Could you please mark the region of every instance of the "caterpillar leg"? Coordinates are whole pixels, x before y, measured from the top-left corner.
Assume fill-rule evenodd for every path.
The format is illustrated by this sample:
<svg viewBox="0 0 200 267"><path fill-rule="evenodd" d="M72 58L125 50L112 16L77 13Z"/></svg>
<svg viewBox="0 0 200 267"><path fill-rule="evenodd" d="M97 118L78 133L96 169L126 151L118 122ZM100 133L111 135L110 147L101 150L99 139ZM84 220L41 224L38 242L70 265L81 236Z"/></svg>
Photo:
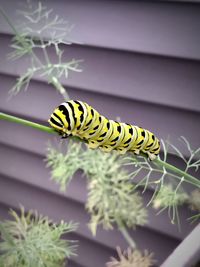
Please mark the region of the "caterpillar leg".
<svg viewBox="0 0 200 267"><path fill-rule="evenodd" d="M123 151L118 150L119 154L124 155L126 152L126 150L121 150Z"/></svg>
<svg viewBox="0 0 200 267"><path fill-rule="evenodd" d="M137 149L133 151L135 153L133 154L139 155L140 151L141 150Z"/></svg>
<svg viewBox="0 0 200 267"><path fill-rule="evenodd" d="M64 139L70 137L68 136L72 136L72 134L61 133L60 136L61 134L61 139Z"/></svg>
<svg viewBox="0 0 200 267"><path fill-rule="evenodd" d="M93 149L95 149L99 147L99 144L95 142L91 141L88 141L88 145L87 143L88 148Z"/></svg>
<svg viewBox="0 0 200 267"><path fill-rule="evenodd" d="M124 155L127 151L127 149L123 148L125 149L121 148L120 149L116 149L116 150L119 154Z"/></svg>
<svg viewBox="0 0 200 267"><path fill-rule="evenodd" d="M72 136L72 134L71 133L67 133L64 131L57 131L58 133L61 137L61 139L64 139L70 137L68 136Z"/></svg>
<svg viewBox="0 0 200 267"><path fill-rule="evenodd" d="M100 150L104 152L110 152L114 149L112 147L102 146L104 147L99 147Z"/></svg>
<svg viewBox="0 0 200 267"><path fill-rule="evenodd" d="M151 153L152 152L146 152L148 155L148 157L151 161L155 159L156 157L156 155Z"/></svg>

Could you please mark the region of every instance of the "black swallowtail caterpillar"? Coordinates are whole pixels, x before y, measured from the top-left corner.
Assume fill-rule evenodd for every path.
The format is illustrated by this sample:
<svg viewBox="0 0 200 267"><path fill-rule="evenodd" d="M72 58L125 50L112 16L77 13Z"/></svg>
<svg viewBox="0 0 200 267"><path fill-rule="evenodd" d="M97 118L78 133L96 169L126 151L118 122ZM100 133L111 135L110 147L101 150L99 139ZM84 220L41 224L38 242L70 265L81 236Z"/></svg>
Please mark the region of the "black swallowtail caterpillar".
<svg viewBox="0 0 200 267"><path fill-rule="evenodd" d="M136 154L140 154L140 151L147 154L150 160L154 160L159 153L160 149L160 143L153 133L140 127L107 119L107 118L99 114L98 112L85 102L79 101L70 100L59 105L54 111L48 121L53 128L62 135L63 138L70 136L70 135L77 136L82 139L88 141L88 147L93 149L99 147L102 151L106 152L110 152L112 150L116 150L123 154L127 151L133 152Z"/></svg>

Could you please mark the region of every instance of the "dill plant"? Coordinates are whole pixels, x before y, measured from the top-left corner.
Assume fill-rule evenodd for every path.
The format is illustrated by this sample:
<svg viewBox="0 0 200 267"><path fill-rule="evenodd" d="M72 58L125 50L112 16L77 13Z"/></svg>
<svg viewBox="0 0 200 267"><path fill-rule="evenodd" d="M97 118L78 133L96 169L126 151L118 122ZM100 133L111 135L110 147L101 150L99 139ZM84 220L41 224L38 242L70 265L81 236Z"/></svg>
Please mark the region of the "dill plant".
<svg viewBox="0 0 200 267"><path fill-rule="evenodd" d="M25 56L29 58L29 66L25 72L17 79L16 83L10 91L10 95L15 95L23 89L27 89L31 80L35 75L46 78L47 82L52 84L66 100L70 97L59 82L58 79L62 77L68 78L69 71L82 72L81 68L79 68L79 64L83 60L77 60L73 58L67 62L62 60L64 51L60 48L61 44L71 44L68 35L73 27L74 26L67 21L54 14L52 9L48 9L40 2L36 3L29 2L24 8L24 10L19 10L18 12L21 16L23 20L21 24L15 27L10 21L3 10L1 8L1 12L12 28L14 33L11 46L14 50L8 55L8 59L15 60ZM48 54L48 49L53 49L54 54L56 61ZM47 36L51 36L48 39Z"/></svg>
<svg viewBox="0 0 200 267"><path fill-rule="evenodd" d="M190 194L186 193L182 187L183 183L187 182L200 189L200 183L198 183L196 178L190 175L191 168L198 172L200 164L199 156L200 152L200 148L196 149L192 149L186 138L182 137L181 140L187 148L189 152L189 158L185 158L184 154L174 145L168 142L161 140L163 151L163 156L150 163L146 157L127 154L128 156L123 157L114 152L107 154L97 150L89 150L80 143L76 143L71 140L67 142L63 141L61 146L56 147L49 143L46 156L47 166L51 168L51 175L53 180L60 184L61 190L65 190L67 186L72 179L75 172L80 169L87 178L88 194L86 205L86 209L90 213L91 217L89 224L91 231L95 236L98 225L102 225L106 229L112 229L115 223L118 225L119 229L128 242L129 248L123 252L117 247L118 259L112 258L107 267L149 267L154 263L153 256L146 251L142 252L136 248L138 247L127 232L126 228L135 228L136 225L144 225L147 221L147 211L143 206L142 199L136 189L142 189L143 194L147 189L151 189L153 193L148 205L152 205L161 211L168 209L169 216L172 222L179 221L178 212L178 206L186 203L193 209L199 212L199 191L197 189ZM58 16L53 14L53 10L49 10L39 2L35 7L30 2L27 9L19 11L23 18L23 22L20 26L21 32L18 31L4 14L5 17L13 29L15 35L11 46L14 50L10 53L9 58L15 60L24 56L28 56L30 60L30 65L25 73L18 78L16 83L10 92L13 96L23 89L27 89L32 78L36 75L46 78L47 82L51 84L55 87L65 100L69 99L68 93L59 81L62 76L68 79L69 71L81 72L79 65L82 60L77 60L73 59L67 63L62 61L63 51L60 47L61 44L70 44L72 41L66 41L66 33L69 34L73 26ZM185 164L185 169L181 170L173 166L168 163L169 146ZM58 62L53 62L48 52L49 48L53 48ZM42 126L41 130L51 132L53 131ZM135 181L135 177L140 177L140 181ZM43 55L42 58L38 56L41 51ZM126 165L134 169L126 169ZM195 215L195 219L199 217L199 215ZM50 35L50 39L45 37ZM37 125L38 130L41 127Z"/></svg>
<svg viewBox="0 0 200 267"><path fill-rule="evenodd" d="M134 184L130 183L128 173L122 168L123 158L117 153L113 152L109 154L102 152L99 150L90 150L84 152L83 157L84 166L82 168L83 171L88 178L88 197L86 207L91 216L91 220L89 224L93 234L95 234L98 225L102 224L105 229L113 229L113 224L117 224L119 228L127 227L134 228L138 225L144 225L147 221L147 210L144 208L142 199L136 191L135 192Z"/></svg>
<svg viewBox="0 0 200 267"><path fill-rule="evenodd" d="M41 267L57 267L64 266L67 258L68 258L75 254L75 250L76 244L72 240L61 239L62 236L76 230L77 224L71 222L67 223L62 221L58 224L54 223L46 217L40 215L36 212L29 211L26 215L22 206L20 216L14 210L10 210L10 215L12 216L12 220L0 221L0 232L1 236L0 249L0 267L28 267L34 267L36 266Z"/></svg>
<svg viewBox="0 0 200 267"><path fill-rule="evenodd" d="M144 194L147 188L151 188L153 192L152 196L147 206L153 204L153 208L160 209L159 213L167 209L168 209L168 213L172 223L179 222L178 206L190 203L189 207L192 207L191 202L196 203L194 205L196 211L198 211L199 202L198 201L199 183L195 184L194 180L187 181L186 176L190 173L191 169L197 173L199 171L200 163L200 148L193 149L188 141L185 137L181 136L180 140L185 148L188 149L189 157L185 157L182 151L168 141L165 142L161 140L163 150L163 154L161 157L159 154L158 158L150 163L146 157L140 156L126 157L126 162L125 164L133 167L133 171L131 172L131 176L133 181L138 176L142 177L139 182L136 183L136 188L142 188L142 191ZM185 166L183 170L175 168L171 168L167 162L169 154L169 149L170 147L177 157L183 162ZM194 186L197 186L195 195L194 192L189 193L185 191L183 185L186 181ZM189 196L193 196L192 198Z"/></svg>
<svg viewBox="0 0 200 267"><path fill-rule="evenodd" d="M79 156L82 151L81 143L75 142L71 140L70 140L68 144L69 145L66 145L66 141L62 142L61 141L58 147L53 146L49 141L47 148L47 158L46 156L47 167L50 167L51 171L51 176L52 180L53 180L60 185L60 187L61 191L65 191L67 186L73 177L75 173L80 167L82 163L82 159Z"/></svg>
<svg viewBox="0 0 200 267"><path fill-rule="evenodd" d="M147 211L143 206L142 199L135 190L134 185L130 183L128 173L122 168L123 158L116 153L104 153L99 150L89 150L83 148L80 142L77 144L69 140L68 144L62 142L62 146L55 147L53 146L48 146L47 159L47 166L51 167L51 171L52 179L59 183L62 190L65 190L74 173L80 169L87 178L88 196L86 204L86 208L91 216L89 226L93 234L96 235L97 226L102 224L105 229L113 229L113 224L117 223L120 228L123 226L134 227L137 225L144 225L147 221Z"/></svg>
<svg viewBox="0 0 200 267"><path fill-rule="evenodd" d="M111 261L107 263L106 267L149 267L153 265L154 265L155 261L153 258L153 254L148 252L146 249L143 254L141 251L137 250L133 250L130 248L122 252L119 246L117 249L118 258L111 257Z"/></svg>

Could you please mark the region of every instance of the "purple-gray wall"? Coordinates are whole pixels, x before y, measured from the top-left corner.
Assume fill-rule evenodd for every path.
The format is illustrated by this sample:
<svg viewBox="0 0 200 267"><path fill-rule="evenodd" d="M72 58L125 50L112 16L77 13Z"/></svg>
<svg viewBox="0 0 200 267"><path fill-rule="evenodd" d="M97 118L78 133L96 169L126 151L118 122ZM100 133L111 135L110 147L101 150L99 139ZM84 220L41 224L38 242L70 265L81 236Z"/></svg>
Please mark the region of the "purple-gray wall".
<svg viewBox="0 0 200 267"><path fill-rule="evenodd" d="M194 1L123 1L61 0L57 1L50 0L45 2L49 7L53 7L57 13L66 18L76 25L70 37L78 43L71 46L63 46L68 58L84 59L82 66L83 72L79 74L70 73L68 80L62 78L62 83L66 87L71 98L86 101L110 118L120 116L121 120L142 126L156 133L159 138L166 139L169 135L171 142L176 143L180 135L184 135L194 147L200 146L199 131L200 107L199 103L200 97L200 34L200 4ZM85 211L84 206L87 192L85 179L81 177L81 173L77 173L66 193L60 193L57 185L51 181L49 171L45 166L44 158L47 140L56 138L50 135L4 121L0 121L0 216L6 219L8 207L17 208L19 203L25 205L26 209L35 209L57 221L61 219L79 221L80 225L77 232L70 237L80 240L78 256L70 262L70 267L102 267L114 252L116 245L126 248L127 244L116 229L109 232L99 229L96 238L92 237L87 227L89 217ZM8 90L14 85L16 77L20 74L27 65L27 60L22 60L15 62L7 61L6 57L11 39L11 31L0 15L0 77L1 81L0 96L0 110L35 121L46 123L53 108L59 104L62 100L58 93L40 77L36 77L31 83L27 92L22 92L8 101ZM140 249L148 249L154 252L159 266L173 250L193 228L186 220L189 214L185 206L180 211L182 226L182 232L178 231L177 226L171 224L166 213L157 216L155 211L149 207L149 223L144 227L140 227L131 233ZM6 1L0 0L0 4L9 15L14 23L16 19L14 13L18 1ZM171 155L171 161L180 165L175 156ZM144 197L144 201L149 198L150 189Z"/></svg>

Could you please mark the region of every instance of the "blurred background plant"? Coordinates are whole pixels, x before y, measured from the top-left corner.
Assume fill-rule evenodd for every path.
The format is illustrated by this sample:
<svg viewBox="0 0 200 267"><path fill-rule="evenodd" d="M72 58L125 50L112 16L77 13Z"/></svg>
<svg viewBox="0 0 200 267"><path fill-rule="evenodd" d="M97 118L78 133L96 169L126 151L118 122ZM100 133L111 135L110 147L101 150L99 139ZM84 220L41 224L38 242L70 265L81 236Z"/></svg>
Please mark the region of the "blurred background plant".
<svg viewBox="0 0 200 267"><path fill-rule="evenodd" d="M11 46L14 50L8 55L8 59L16 60L24 56L28 56L30 65L25 72L18 78L16 83L10 91L10 95L15 95L23 89L26 90L28 87L31 79L36 75L46 78L48 83L53 84L56 89L60 92L64 99L69 99L67 92L57 80L63 76L67 79L68 77L69 71L82 72L81 68L79 68L79 63L83 61L81 60L72 59L67 62L62 61L63 51L60 47L61 44L66 44L70 45L72 41L65 41L73 27L69 22L61 18L57 15L54 15L52 9L47 9L41 2L35 3L28 1L23 10L17 10L23 19L22 23L15 27L6 15L2 9L2 13L12 28L14 33ZM46 50L52 48L54 51L55 57L51 58ZM48 35L51 38L44 38ZM42 52L42 58L40 52Z"/></svg>
<svg viewBox="0 0 200 267"><path fill-rule="evenodd" d="M86 204L86 208L91 217L88 225L93 235L95 235L97 230L98 225L103 225L104 229L109 230L116 224L130 247L123 253L119 247L118 252L119 260L114 259L107 265L110 267L132 267L136 266L147 267L153 264L152 254L144 253L138 250L136 245L126 229L129 228L134 228L138 225L143 225L148 221L147 216L147 210L144 206L139 192L145 192L148 188L153 189L153 194L148 204L161 211L168 209L168 211L171 222L180 224L178 213L178 207L183 204L187 203L191 209L199 211L199 192L197 189L191 193L184 190L183 183L188 182L198 188L200 185L195 183L195 178L190 175L191 168L197 172L200 165L200 148L194 150L183 136L182 139L190 154L190 158L186 159L181 151L175 146L169 142L161 141L163 150L162 158L149 162L147 158L128 154L124 157L120 156L114 152L107 154L97 150L90 150L83 144L71 140L67 141L63 141L58 145L48 143L46 159L48 168L50 166L52 179L59 184L62 191L66 190L76 171L81 170L87 178L88 197ZM28 56L30 61L30 65L27 69L17 80L16 84L10 91L11 95L15 95L24 89L27 89L32 78L36 75L45 77L47 82L53 85L54 87L62 96L66 100L70 99L67 92L59 80L63 75L67 79L70 71L81 72L80 64L81 60L72 59L68 62L63 62L63 52L60 47L63 43L71 45L71 41L66 41L66 33L69 34L73 26L66 21L58 17L53 15L53 10L49 10L39 2L35 8L30 2L27 9L19 12L23 19L23 24L20 25L20 31L12 25L8 17L4 14L5 18L11 26L15 35L11 46L14 50L9 55L10 59L15 60L23 56ZM186 165L185 169L181 170L167 163L169 146L174 152ZM51 48L55 49L54 50L57 61L51 58L47 50ZM47 32L50 33L51 39L45 37ZM42 51L43 55L42 58L37 55Z"/></svg>
<svg viewBox="0 0 200 267"><path fill-rule="evenodd" d="M112 229L114 223L117 223L118 227L134 227L137 225L144 225L147 221L147 211L143 206L142 199L136 191L134 184L130 183L128 173L122 167L124 159L118 154L114 152L110 153L104 153L99 150L94 150L84 149L80 142L76 143L70 140L67 145L66 141L60 147L60 151L56 148L52 146L48 146L47 155L47 166L51 168L51 178L60 184L62 190L65 190L74 173L78 170L82 170L87 179L88 185L88 197L87 199L86 208L91 215L91 219L89 226L95 236L98 225L102 224L105 229Z"/></svg>
<svg viewBox="0 0 200 267"><path fill-rule="evenodd" d="M107 263L107 267L148 267L152 266L155 262L155 261L153 258L153 253L149 254L147 250L145 250L143 254L138 250L133 250L130 248L123 252L121 250L118 246L117 249L118 259L112 257L110 262Z"/></svg>
<svg viewBox="0 0 200 267"><path fill-rule="evenodd" d="M56 267L65 266L67 258L68 258L75 254L76 245L74 241L61 238L64 235L76 230L77 224L71 222L67 223L62 221L58 224L54 223L46 217L38 214L37 211L29 211L26 215L23 207L21 207L19 216L14 210L10 210L11 220L0 221L0 231L1 235L0 250L1 251L0 258L0 266L3 267L28 267L26 266L35 267L35 266L42 267Z"/></svg>

